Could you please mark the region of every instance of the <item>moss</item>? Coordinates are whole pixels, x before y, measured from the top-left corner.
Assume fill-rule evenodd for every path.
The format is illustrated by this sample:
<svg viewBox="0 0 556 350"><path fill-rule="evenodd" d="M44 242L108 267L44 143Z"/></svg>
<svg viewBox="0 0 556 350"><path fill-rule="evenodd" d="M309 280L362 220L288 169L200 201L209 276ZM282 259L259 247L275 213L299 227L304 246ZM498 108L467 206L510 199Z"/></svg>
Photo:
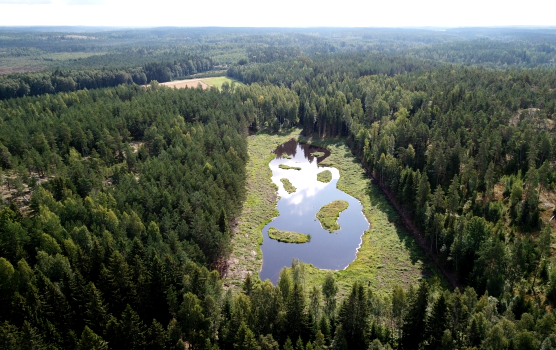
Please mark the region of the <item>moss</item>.
<svg viewBox="0 0 556 350"><path fill-rule="evenodd" d="M280 163L279 168L287 170L301 170L301 167L294 167L283 164L281 164Z"/></svg>
<svg viewBox="0 0 556 350"><path fill-rule="evenodd" d="M305 234L289 231L280 230L270 226L268 233L269 237L278 241L288 243L305 243L310 241L311 237L309 234Z"/></svg>
<svg viewBox="0 0 556 350"><path fill-rule="evenodd" d="M296 187L292 185L290 181L286 178L283 178L279 180L281 181L283 185L285 190L290 194L296 192Z"/></svg>
<svg viewBox="0 0 556 350"><path fill-rule="evenodd" d="M348 202L341 200L336 200L322 207L316 215L321 223L322 227L330 232L338 231L340 227L337 222L338 217L341 212L348 208Z"/></svg>
<svg viewBox="0 0 556 350"><path fill-rule="evenodd" d="M326 183L330 182L332 179L332 174L328 169L317 174L317 180L321 182Z"/></svg>

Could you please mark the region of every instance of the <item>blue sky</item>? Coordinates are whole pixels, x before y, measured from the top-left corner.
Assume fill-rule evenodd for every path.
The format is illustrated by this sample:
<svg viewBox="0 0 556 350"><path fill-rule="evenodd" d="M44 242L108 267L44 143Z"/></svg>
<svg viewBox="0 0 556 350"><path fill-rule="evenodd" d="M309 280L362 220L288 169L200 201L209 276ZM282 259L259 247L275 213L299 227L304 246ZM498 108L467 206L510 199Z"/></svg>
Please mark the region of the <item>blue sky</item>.
<svg viewBox="0 0 556 350"><path fill-rule="evenodd" d="M481 0L456 1L442 0L365 0L361 1L349 0L338 1L294 0L271 1L249 0L92 0L0 0L0 25L76 25L99 26L233 26L278 27L345 26L362 27L457 26L556 25L556 1L552 0L503 1Z"/></svg>

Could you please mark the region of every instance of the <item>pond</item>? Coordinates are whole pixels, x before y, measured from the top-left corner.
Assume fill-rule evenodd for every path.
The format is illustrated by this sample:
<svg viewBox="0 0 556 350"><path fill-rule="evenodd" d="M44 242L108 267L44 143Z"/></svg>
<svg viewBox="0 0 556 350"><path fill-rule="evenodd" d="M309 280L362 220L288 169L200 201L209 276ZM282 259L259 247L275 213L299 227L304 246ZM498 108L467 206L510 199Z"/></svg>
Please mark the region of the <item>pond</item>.
<svg viewBox="0 0 556 350"><path fill-rule="evenodd" d="M290 266L292 259L296 258L321 269L339 270L347 267L355 258L364 231L368 230L369 225L363 214L361 202L336 188L340 174L337 168L317 166L323 160L330 154L328 150L305 144L301 144L292 139L275 149L276 158L269 163L273 174L272 180L278 187L279 199L277 205L279 215L263 228L263 242L262 247L263 265L259 276L261 280L270 279L274 284L278 280L280 270L285 266ZM336 200L348 201L349 207L341 212L338 221L340 229L331 233L323 228L316 215L320 208ZM280 242L268 237L269 227L311 235L310 241L302 244ZM317 174L328 169L332 175L332 180L326 184L317 180ZM296 189L294 193L287 193L281 180L287 178Z"/></svg>

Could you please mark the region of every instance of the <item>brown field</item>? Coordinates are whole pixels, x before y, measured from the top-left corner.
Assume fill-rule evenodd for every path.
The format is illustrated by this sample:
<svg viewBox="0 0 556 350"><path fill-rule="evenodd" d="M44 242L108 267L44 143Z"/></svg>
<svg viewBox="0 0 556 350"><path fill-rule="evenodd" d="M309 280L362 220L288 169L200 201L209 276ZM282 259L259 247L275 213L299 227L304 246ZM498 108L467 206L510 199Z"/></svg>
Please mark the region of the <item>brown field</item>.
<svg viewBox="0 0 556 350"><path fill-rule="evenodd" d="M32 67L0 67L0 75L3 75L15 73L23 73L39 71L45 68L45 66L39 66L35 67L31 66Z"/></svg>
<svg viewBox="0 0 556 350"><path fill-rule="evenodd" d="M172 81L170 82L160 83L160 85L169 86L167 87L184 88L196 88L200 84L203 89L208 89L210 86L207 84L201 79L188 79L186 80Z"/></svg>

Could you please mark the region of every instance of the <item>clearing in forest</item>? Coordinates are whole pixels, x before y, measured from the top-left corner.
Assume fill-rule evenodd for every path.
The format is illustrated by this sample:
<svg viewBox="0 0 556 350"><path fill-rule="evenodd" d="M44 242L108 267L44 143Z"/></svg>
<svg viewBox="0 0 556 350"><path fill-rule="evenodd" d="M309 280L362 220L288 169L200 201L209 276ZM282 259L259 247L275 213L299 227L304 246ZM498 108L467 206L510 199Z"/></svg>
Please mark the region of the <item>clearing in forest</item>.
<svg viewBox="0 0 556 350"><path fill-rule="evenodd" d="M420 279L427 278L433 284L444 284L433 265L429 262L411 234L405 229L399 215L376 186L369 179L359 161L352 155L350 150L343 140L335 140L313 142L316 146L325 147L331 151L331 155L318 165L336 167L341 175L337 185L339 189L358 199L363 204L363 213L370 224L370 229L365 232L355 260L344 270L332 271L339 286L339 298L346 295L356 280L371 288L373 292L389 294L396 283L405 288L418 283ZM271 181L272 173L268 165L275 156L272 150L292 137L297 137L301 130L295 129L288 133L276 134L260 133L248 137L249 162L247 166L247 196L232 241L232 252L228 262L228 270L225 276L225 284L235 289L240 289L246 275L250 274L257 280L263 259L260 245L263 239L262 228L277 215L277 186ZM305 290L310 290L314 284L320 288L328 272L308 264L304 264Z"/></svg>
<svg viewBox="0 0 556 350"><path fill-rule="evenodd" d="M238 82L224 76L220 77L216 77L200 78L180 80L172 81L159 84L161 85L170 87L181 88L196 88L200 85L203 89L207 89L211 87L215 87L220 88L226 82L231 85L234 81L237 85Z"/></svg>

